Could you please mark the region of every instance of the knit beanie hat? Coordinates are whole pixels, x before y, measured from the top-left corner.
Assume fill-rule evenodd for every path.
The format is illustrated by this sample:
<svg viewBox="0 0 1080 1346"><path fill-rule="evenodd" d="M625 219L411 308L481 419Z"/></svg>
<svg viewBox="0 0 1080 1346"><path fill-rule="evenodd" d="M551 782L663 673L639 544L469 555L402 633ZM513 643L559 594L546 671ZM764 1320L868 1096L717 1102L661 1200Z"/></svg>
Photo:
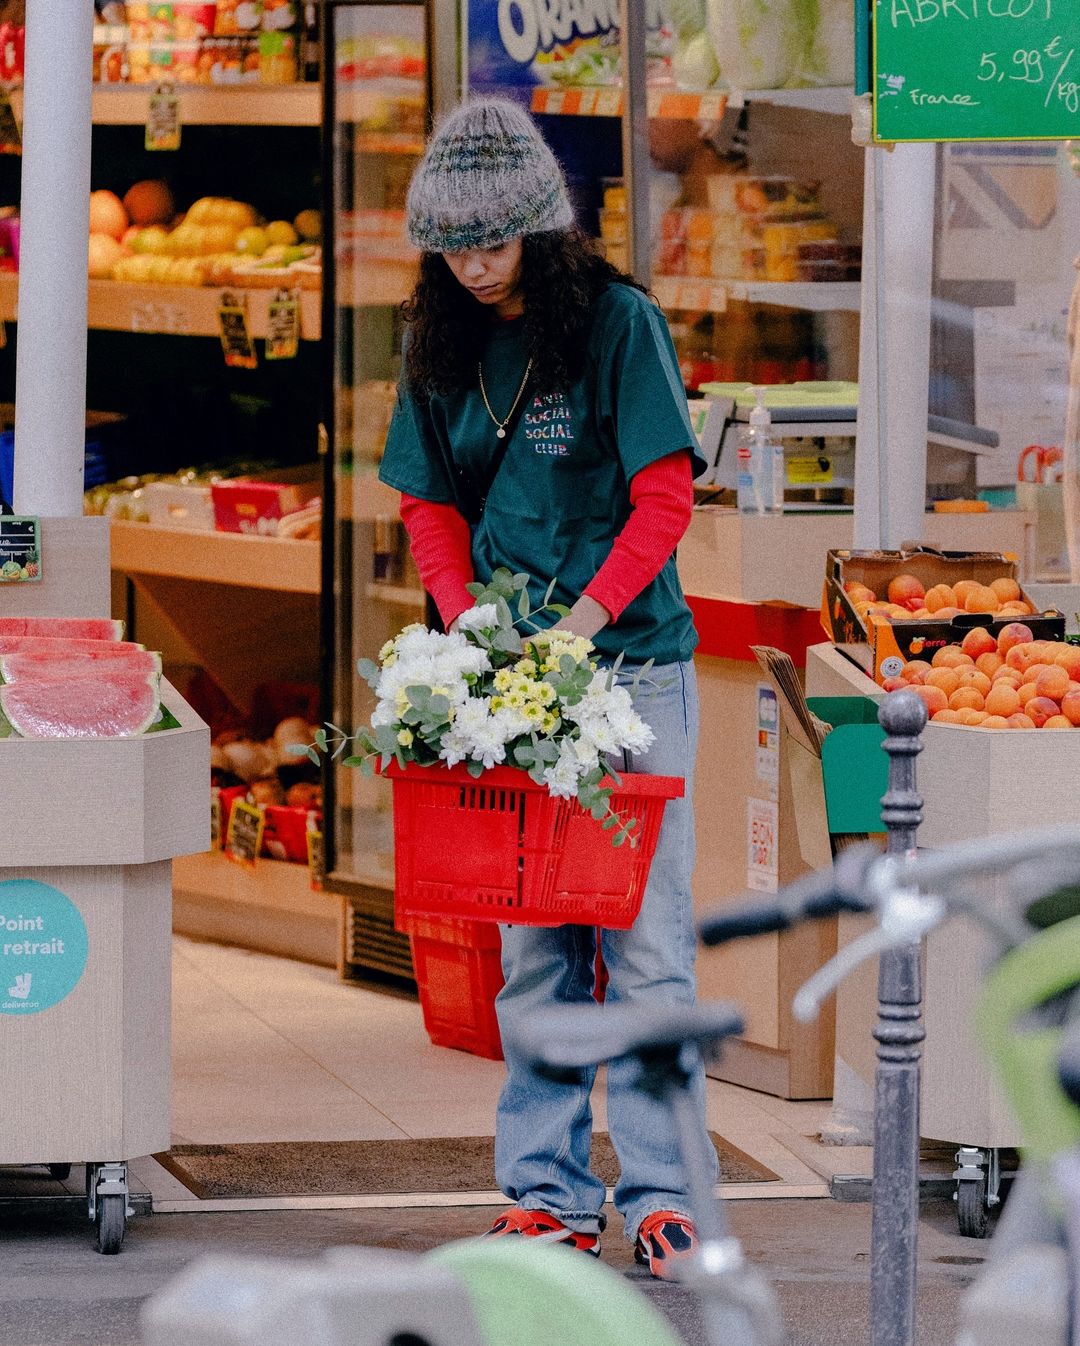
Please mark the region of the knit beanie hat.
<svg viewBox="0 0 1080 1346"><path fill-rule="evenodd" d="M407 200L407 230L411 243L427 252L452 252L495 247L518 236L569 228L575 221L562 171L531 117L515 104L498 98L468 102L442 119L411 182Z"/></svg>

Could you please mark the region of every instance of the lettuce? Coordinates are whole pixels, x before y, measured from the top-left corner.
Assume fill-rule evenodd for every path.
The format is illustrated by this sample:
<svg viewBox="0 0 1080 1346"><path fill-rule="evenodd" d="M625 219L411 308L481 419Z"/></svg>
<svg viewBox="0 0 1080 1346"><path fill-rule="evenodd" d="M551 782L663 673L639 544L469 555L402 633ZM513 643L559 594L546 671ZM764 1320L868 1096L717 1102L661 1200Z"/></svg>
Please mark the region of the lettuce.
<svg viewBox="0 0 1080 1346"><path fill-rule="evenodd" d="M720 71L708 34L704 32L699 32L677 43L673 58L673 72L676 84L681 90L702 90L710 88L718 78Z"/></svg>
<svg viewBox="0 0 1080 1346"><path fill-rule="evenodd" d="M809 40L805 14L796 9L795 0L707 0L708 29L721 72L722 84L737 90L783 88L795 77Z"/></svg>
<svg viewBox="0 0 1080 1346"><path fill-rule="evenodd" d="M802 65L800 82L829 87L840 87L852 85L854 78L854 17L850 0L801 0L806 10L806 26L809 36Z"/></svg>

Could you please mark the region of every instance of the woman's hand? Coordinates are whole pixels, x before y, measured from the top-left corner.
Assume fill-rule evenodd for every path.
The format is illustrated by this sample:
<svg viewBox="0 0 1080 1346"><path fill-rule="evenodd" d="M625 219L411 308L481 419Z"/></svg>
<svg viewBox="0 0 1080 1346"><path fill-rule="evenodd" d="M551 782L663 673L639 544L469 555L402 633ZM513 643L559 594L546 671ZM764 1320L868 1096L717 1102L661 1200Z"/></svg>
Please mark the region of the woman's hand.
<svg viewBox="0 0 1080 1346"><path fill-rule="evenodd" d="M610 622L611 616L605 607L590 597L582 595L573 606L568 616L561 619L550 629L563 631L592 640L598 632Z"/></svg>

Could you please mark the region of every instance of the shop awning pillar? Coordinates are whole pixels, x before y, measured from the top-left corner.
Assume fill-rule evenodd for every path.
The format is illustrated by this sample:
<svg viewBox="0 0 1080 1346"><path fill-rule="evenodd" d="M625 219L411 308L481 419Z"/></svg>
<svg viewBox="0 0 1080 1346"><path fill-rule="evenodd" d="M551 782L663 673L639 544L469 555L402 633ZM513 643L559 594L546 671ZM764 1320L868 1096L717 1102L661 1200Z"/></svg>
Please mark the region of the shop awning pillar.
<svg viewBox="0 0 1080 1346"><path fill-rule="evenodd" d="M18 513L70 518L82 515L86 382L88 225L92 120L93 6L84 0L27 0L15 433L14 506Z"/></svg>
<svg viewBox="0 0 1080 1346"><path fill-rule="evenodd" d="M890 548L922 538L925 512L936 153L934 145L898 145L891 153L879 147L866 150L862 314L860 342L860 397L855 473L854 545L858 548Z"/></svg>

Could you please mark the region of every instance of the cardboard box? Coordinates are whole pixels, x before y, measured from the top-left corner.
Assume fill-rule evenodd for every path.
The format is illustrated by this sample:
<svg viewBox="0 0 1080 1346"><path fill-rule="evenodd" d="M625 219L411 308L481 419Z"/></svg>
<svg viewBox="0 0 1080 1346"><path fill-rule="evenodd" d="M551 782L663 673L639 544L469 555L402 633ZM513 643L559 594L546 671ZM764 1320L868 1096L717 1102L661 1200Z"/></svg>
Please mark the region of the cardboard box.
<svg viewBox="0 0 1080 1346"><path fill-rule="evenodd" d="M1037 639L1064 640L1065 618L1054 608L1038 614L1037 606L1021 587L1021 595L1037 610L1034 615L997 617L990 614L966 613L947 620L898 620L876 615L866 618L857 612L843 586L855 580L884 598L890 581L900 574L912 574L928 589L937 584L953 584L967 578L987 585L996 578L1017 578L1016 560L1001 553L960 553L918 549L911 551L829 551L827 559L821 614L822 625L831 640L879 682L898 674L903 664L913 658L930 657L936 648L962 641L968 630L981 625L996 634L1009 623L1018 620L1029 626Z"/></svg>
<svg viewBox="0 0 1080 1346"><path fill-rule="evenodd" d="M211 488L216 527L219 531L276 536L280 519L299 510L321 494L321 482L318 466L276 470L259 478L243 477L214 483Z"/></svg>
<svg viewBox="0 0 1080 1346"><path fill-rule="evenodd" d="M149 522L154 526L178 528L190 531L215 531L215 514L210 485L202 485L160 482L147 484L145 492Z"/></svg>

